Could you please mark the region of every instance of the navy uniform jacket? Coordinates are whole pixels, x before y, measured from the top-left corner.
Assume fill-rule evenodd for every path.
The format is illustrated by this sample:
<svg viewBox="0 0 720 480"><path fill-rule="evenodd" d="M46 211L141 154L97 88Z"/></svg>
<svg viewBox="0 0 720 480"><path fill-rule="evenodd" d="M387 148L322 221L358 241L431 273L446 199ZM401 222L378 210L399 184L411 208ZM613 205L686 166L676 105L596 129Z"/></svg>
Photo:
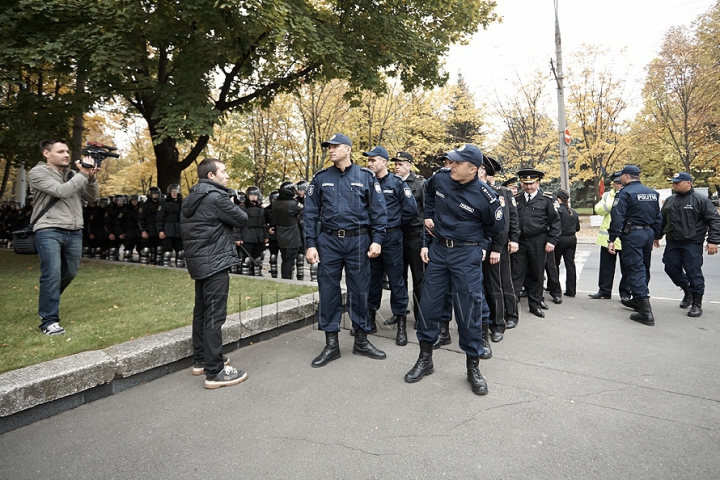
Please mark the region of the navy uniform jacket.
<svg viewBox="0 0 720 480"><path fill-rule="evenodd" d="M461 184L451 178L449 169L441 169L426 183L425 202L425 217L433 220L435 235L443 238L463 242L471 242L486 243L488 238L498 236L506 225L502 207L495 194L485 183L476 178L465 184Z"/></svg>
<svg viewBox="0 0 720 480"><path fill-rule="evenodd" d="M561 225L560 220L552 194L544 192L539 188L536 194L529 203L526 201L525 192L521 191L514 196L517 205L519 220L520 235L523 237L530 237L544 233L547 234L547 243L554 245L558 243L561 230Z"/></svg>
<svg viewBox="0 0 720 480"><path fill-rule="evenodd" d="M401 177L393 173L389 173L378 180L383 193L388 217L387 228L396 228L402 226L407 226L417 219L418 211L416 202L411 190Z"/></svg>
<svg viewBox="0 0 720 480"><path fill-rule="evenodd" d="M518 242L520 234L519 221L516 201L511 191L505 187L494 185L488 185L497 193L499 203L503 209L503 213L506 220L506 224L501 233L493 238L490 247L491 251L498 252L507 248L508 242Z"/></svg>
<svg viewBox="0 0 720 480"><path fill-rule="evenodd" d="M660 238L661 232L662 216L659 205L659 194L655 191L637 181L632 181L624 186L616 195L611 212L611 222L608 230L610 243L620 236L627 221L634 226L651 226L654 232L655 238Z"/></svg>
<svg viewBox="0 0 720 480"><path fill-rule="evenodd" d="M371 229L372 241L381 245L385 236L387 220L386 206L380 185L371 170L352 163L343 171L333 165L317 172L308 188L305 206L305 230L306 244L308 248L316 248L316 241L318 233L317 223L321 222L323 229L338 230L351 230L367 227Z"/></svg>
<svg viewBox="0 0 720 480"><path fill-rule="evenodd" d="M426 179L425 178L412 172L410 172L407 178L404 180L406 184L412 192L418 209L418 214L415 220L409 224L406 228L410 230L412 229L423 228L424 212L424 195Z"/></svg>
<svg viewBox="0 0 720 480"><path fill-rule="evenodd" d="M720 244L720 216L711 201L707 196L697 193L692 187L688 192L681 194L676 192L666 200L661 210L663 216L661 233L667 235L667 239L673 241L699 243L704 242L707 235L708 244Z"/></svg>

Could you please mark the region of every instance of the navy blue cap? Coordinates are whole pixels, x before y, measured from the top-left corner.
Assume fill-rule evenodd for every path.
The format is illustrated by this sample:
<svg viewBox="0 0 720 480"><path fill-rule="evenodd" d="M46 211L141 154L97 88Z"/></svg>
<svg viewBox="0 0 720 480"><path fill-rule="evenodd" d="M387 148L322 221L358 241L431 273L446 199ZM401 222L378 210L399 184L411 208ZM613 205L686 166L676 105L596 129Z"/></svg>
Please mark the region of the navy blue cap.
<svg viewBox="0 0 720 480"><path fill-rule="evenodd" d="M633 176L639 176L641 172L640 168L638 166L634 165L627 165L621 170L621 174L627 174Z"/></svg>
<svg viewBox="0 0 720 480"><path fill-rule="evenodd" d="M334 145L343 144L347 145L352 146L351 140L345 135L341 133L336 133L328 140L322 143L321 146L326 149L330 145Z"/></svg>
<svg viewBox="0 0 720 480"><path fill-rule="evenodd" d="M674 183L678 183L684 181L688 181L692 182L693 180L692 176L689 174L685 172L679 172L681 173L677 173L669 180Z"/></svg>
<svg viewBox="0 0 720 480"><path fill-rule="evenodd" d="M384 147L377 145L379 146L376 146L371 150L367 152L363 152L362 155L368 157L379 156L387 160L389 159L389 155L387 151Z"/></svg>
<svg viewBox="0 0 720 480"><path fill-rule="evenodd" d="M484 158L480 148L470 144L466 144L456 149L445 153L445 157L454 162L469 162L478 167L482 167Z"/></svg>
<svg viewBox="0 0 720 480"><path fill-rule="evenodd" d="M621 183L621 179L620 178L622 174L622 172L620 171L616 171L618 172L613 173L612 179L614 183Z"/></svg>

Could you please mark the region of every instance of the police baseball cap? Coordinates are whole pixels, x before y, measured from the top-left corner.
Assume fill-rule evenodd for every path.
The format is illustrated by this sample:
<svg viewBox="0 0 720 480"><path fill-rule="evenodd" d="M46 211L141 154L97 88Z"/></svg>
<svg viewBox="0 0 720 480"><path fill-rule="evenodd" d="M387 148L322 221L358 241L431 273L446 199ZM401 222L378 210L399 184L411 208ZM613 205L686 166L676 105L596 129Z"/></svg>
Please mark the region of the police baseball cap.
<svg viewBox="0 0 720 480"><path fill-rule="evenodd" d="M483 162L483 166L488 176L495 176L496 173L502 171L502 166L493 158L487 155L483 154L484 161Z"/></svg>
<svg viewBox="0 0 720 480"><path fill-rule="evenodd" d="M692 182L693 180L691 175L685 172L679 172L681 173L677 173L669 180L674 183L678 183L684 181L688 181Z"/></svg>
<svg viewBox="0 0 720 480"><path fill-rule="evenodd" d="M621 183L621 178L622 172L620 171L618 171L613 174L612 179L614 183Z"/></svg>
<svg viewBox="0 0 720 480"><path fill-rule="evenodd" d="M454 162L469 162L477 167L481 167L483 164L483 154L479 148L470 144L466 144L456 149L445 153L445 157Z"/></svg>
<svg viewBox="0 0 720 480"><path fill-rule="evenodd" d="M627 174L633 176L639 176L641 172L640 168L638 166L634 165L627 165L621 170L621 174Z"/></svg>
<svg viewBox="0 0 720 480"><path fill-rule="evenodd" d="M322 143L321 146L326 149L330 145L335 145L344 144L349 146L353 146L351 140L345 135L341 133L336 133L328 140Z"/></svg>
<svg viewBox="0 0 720 480"><path fill-rule="evenodd" d="M371 157L378 156L383 158L387 161L389 159L389 155L387 151L384 147L377 145L379 146L376 146L371 150L367 152L363 152L362 155L367 157Z"/></svg>
<svg viewBox="0 0 720 480"><path fill-rule="evenodd" d="M530 168L525 168L527 169L522 169L517 172L518 177L522 183L534 183L540 180L544 177L544 173L538 170Z"/></svg>
<svg viewBox="0 0 720 480"><path fill-rule="evenodd" d="M391 159L394 161L403 161L411 163L413 163L413 156L409 153L405 151L400 151Z"/></svg>

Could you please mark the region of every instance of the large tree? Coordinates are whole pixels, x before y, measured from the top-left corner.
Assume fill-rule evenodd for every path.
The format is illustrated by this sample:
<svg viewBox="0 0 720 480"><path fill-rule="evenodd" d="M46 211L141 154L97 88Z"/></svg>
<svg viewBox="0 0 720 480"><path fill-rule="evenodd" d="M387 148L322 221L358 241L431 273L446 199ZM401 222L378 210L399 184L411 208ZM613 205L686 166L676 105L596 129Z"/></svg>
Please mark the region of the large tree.
<svg viewBox="0 0 720 480"><path fill-rule="evenodd" d="M494 1L479 0L427 2L423 0L362 1L330 3L311 0L270 0L261 2L246 0L138 0L85 2L78 0L16 0L14 9L3 17L10 20L22 17L24 28L35 32L35 43L12 43L20 58L40 50L45 53L54 49L65 55L72 49L81 57L90 52L88 68L78 68L89 92L101 99L121 98L146 119L154 144L158 173L157 182L162 188L179 180L180 172L192 164L208 143L214 129L228 111L250 109L255 101L266 105L278 94L304 83L345 77L352 93L365 89L381 91L385 85L385 75L399 78L405 88L430 87L445 82L440 60L451 44L466 40L468 36L496 19ZM74 23L75 37L43 35L45 25L54 29ZM191 142L188 155L180 156L178 142ZM10 40L27 35L13 29L5 33Z"/></svg>

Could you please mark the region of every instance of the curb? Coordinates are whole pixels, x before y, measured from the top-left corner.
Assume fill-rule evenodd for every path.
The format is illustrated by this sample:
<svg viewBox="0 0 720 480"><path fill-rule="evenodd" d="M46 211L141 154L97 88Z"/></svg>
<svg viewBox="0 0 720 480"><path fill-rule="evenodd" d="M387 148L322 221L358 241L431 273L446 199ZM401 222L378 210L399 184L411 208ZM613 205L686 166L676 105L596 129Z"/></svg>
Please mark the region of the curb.
<svg viewBox="0 0 720 480"><path fill-rule="evenodd" d="M191 325L166 332L152 335L112 346L102 350L84 352L16 370L0 375L0 435L7 432L73 408L125 390L139 384L191 366L192 362ZM302 327L315 320L318 303L317 294L308 294L297 298L283 301L234 314L228 316L222 330L225 353L249 344L268 339L290 330Z"/></svg>

